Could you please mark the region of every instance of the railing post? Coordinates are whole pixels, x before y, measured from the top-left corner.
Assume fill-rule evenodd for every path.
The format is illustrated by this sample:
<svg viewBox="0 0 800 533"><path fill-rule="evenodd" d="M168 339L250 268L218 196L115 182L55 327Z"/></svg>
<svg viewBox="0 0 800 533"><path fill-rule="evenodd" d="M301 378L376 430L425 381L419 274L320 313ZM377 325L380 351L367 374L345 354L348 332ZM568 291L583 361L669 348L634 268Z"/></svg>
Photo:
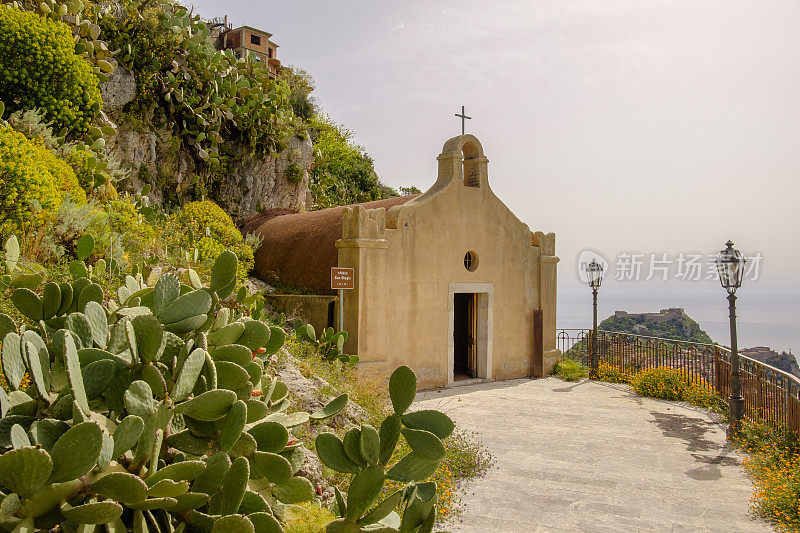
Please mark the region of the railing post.
<svg viewBox="0 0 800 533"><path fill-rule="evenodd" d="M787 428L792 431L800 433L800 417L798 411L798 400L793 389L793 384L791 380L788 380L788 384L786 392L787 407L786 411L787 415Z"/></svg>
<svg viewBox="0 0 800 533"><path fill-rule="evenodd" d="M716 391L719 395L724 397L723 395L721 379L722 370L721 357L720 352L718 347L714 347L714 375L715 379L714 383Z"/></svg>
<svg viewBox="0 0 800 533"><path fill-rule="evenodd" d="M592 342L592 352L590 377L597 380L598 373L599 357L597 341L597 288L593 288L593 319Z"/></svg>
<svg viewBox="0 0 800 533"><path fill-rule="evenodd" d="M764 420L764 384L765 374L762 366L758 366L756 370L756 377L758 381L757 411L759 419Z"/></svg>

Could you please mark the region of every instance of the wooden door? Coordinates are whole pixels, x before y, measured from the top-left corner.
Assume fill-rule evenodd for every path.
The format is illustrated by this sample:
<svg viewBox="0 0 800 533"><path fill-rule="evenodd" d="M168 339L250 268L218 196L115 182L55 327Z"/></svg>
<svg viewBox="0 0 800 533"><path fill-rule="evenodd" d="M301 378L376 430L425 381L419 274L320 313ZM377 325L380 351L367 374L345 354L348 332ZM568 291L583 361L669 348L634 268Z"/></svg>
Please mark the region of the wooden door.
<svg viewBox="0 0 800 533"><path fill-rule="evenodd" d="M543 317L542 310L534 310L533 315L533 351L532 372L532 376L536 378L543 377L544 375L543 362Z"/></svg>
<svg viewBox="0 0 800 533"><path fill-rule="evenodd" d="M478 374L477 370L478 350L477 344L478 338L478 315L479 315L477 294L470 294L468 306L468 366L467 370L469 378L477 378Z"/></svg>

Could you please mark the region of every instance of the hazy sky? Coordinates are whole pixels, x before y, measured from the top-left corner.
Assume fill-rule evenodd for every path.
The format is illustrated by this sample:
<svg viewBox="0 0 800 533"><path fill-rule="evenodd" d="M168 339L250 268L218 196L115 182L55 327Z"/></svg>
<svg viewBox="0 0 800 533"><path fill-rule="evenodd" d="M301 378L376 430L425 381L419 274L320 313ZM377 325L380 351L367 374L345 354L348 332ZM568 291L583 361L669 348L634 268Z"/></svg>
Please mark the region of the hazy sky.
<svg viewBox="0 0 800 533"><path fill-rule="evenodd" d="M467 130L480 138L488 158L490 186L533 230L556 231L561 289L579 290L575 267L579 250L592 247L612 259L621 251L668 253L718 251L729 237L744 251L762 253L761 279L748 290L780 286L800 292L800 221L798 171L800 163L800 2L791 1L527 1L477 2L397 1L273 2L202 0L193 4L204 17L227 14L234 24L247 24L273 32L282 62L309 70L317 82L316 97L326 112L355 132L357 141L371 154L381 179L391 186L414 185L424 190L436 180L436 157L446 139L461 132L455 114L463 103L471 117Z"/></svg>

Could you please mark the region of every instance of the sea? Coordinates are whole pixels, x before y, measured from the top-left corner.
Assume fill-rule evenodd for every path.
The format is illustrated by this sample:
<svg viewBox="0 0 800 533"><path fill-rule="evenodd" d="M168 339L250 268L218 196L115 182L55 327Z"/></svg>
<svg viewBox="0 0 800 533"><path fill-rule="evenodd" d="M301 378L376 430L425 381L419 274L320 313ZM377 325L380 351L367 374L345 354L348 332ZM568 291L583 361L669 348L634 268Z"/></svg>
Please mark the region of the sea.
<svg viewBox="0 0 800 533"><path fill-rule="evenodd" d="M618 282L600 289L598 296L598 321L608 318L618 309L634 313L653 312L672 307L684 308L686 314L700 325L714 341L726 346L730 346L730 336L727 293L716 283L673 284L672 288L661 284L633 283L627 284ZM790 352L797 357L800 353L800 288L793 289L752 286L740 288L736 294L738 347L766 346L778 352ZM592 324L592 293L585 285L559 283L557 306L557 327L567 329L590 329Z"/></svg>

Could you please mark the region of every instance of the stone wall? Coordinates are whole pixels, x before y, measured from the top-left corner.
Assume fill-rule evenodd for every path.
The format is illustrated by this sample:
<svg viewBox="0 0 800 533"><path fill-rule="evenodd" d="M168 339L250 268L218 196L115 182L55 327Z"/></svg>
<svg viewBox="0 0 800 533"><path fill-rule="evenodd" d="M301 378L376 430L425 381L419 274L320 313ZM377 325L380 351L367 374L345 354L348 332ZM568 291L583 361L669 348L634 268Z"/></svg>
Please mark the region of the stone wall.
<svg viewBox="0 0 800 533"><path fill-rule="evenodd" d="M334 306L337 300L337 296L327 295L270 294L264 294L266 302L274 312L284 313L289 321L299 317L313 326L318 336L328 327L335 327L338 313Z"/></svg>
<svg viewBox="0 0 800 533"><path fill-rule="evenodd" d="M151 200L159 204L172 193L191 190L195 169L195 161L188 149L183 148L171 131L152 127L152 116L127 115L124 108L136 97L136 84L134 76L119 67L101 87L104 112L107 121L117 126L118 134L107 140L107 148L129 172L129 177L121 188L133 190L140 189L146 182L152 186ZM244 148L234 144L230 146L235 156L229 172L222 180L220 186L211 192L212 197L235 219L244 218L264 209L277 208L304 210L312 201L309 189L309 172L314 160L311 140L293 137L282 152L261 159L246 154ZM286 169L295 162L302 170L302 176L298 183L290 183L286 178Z"/></svg>

